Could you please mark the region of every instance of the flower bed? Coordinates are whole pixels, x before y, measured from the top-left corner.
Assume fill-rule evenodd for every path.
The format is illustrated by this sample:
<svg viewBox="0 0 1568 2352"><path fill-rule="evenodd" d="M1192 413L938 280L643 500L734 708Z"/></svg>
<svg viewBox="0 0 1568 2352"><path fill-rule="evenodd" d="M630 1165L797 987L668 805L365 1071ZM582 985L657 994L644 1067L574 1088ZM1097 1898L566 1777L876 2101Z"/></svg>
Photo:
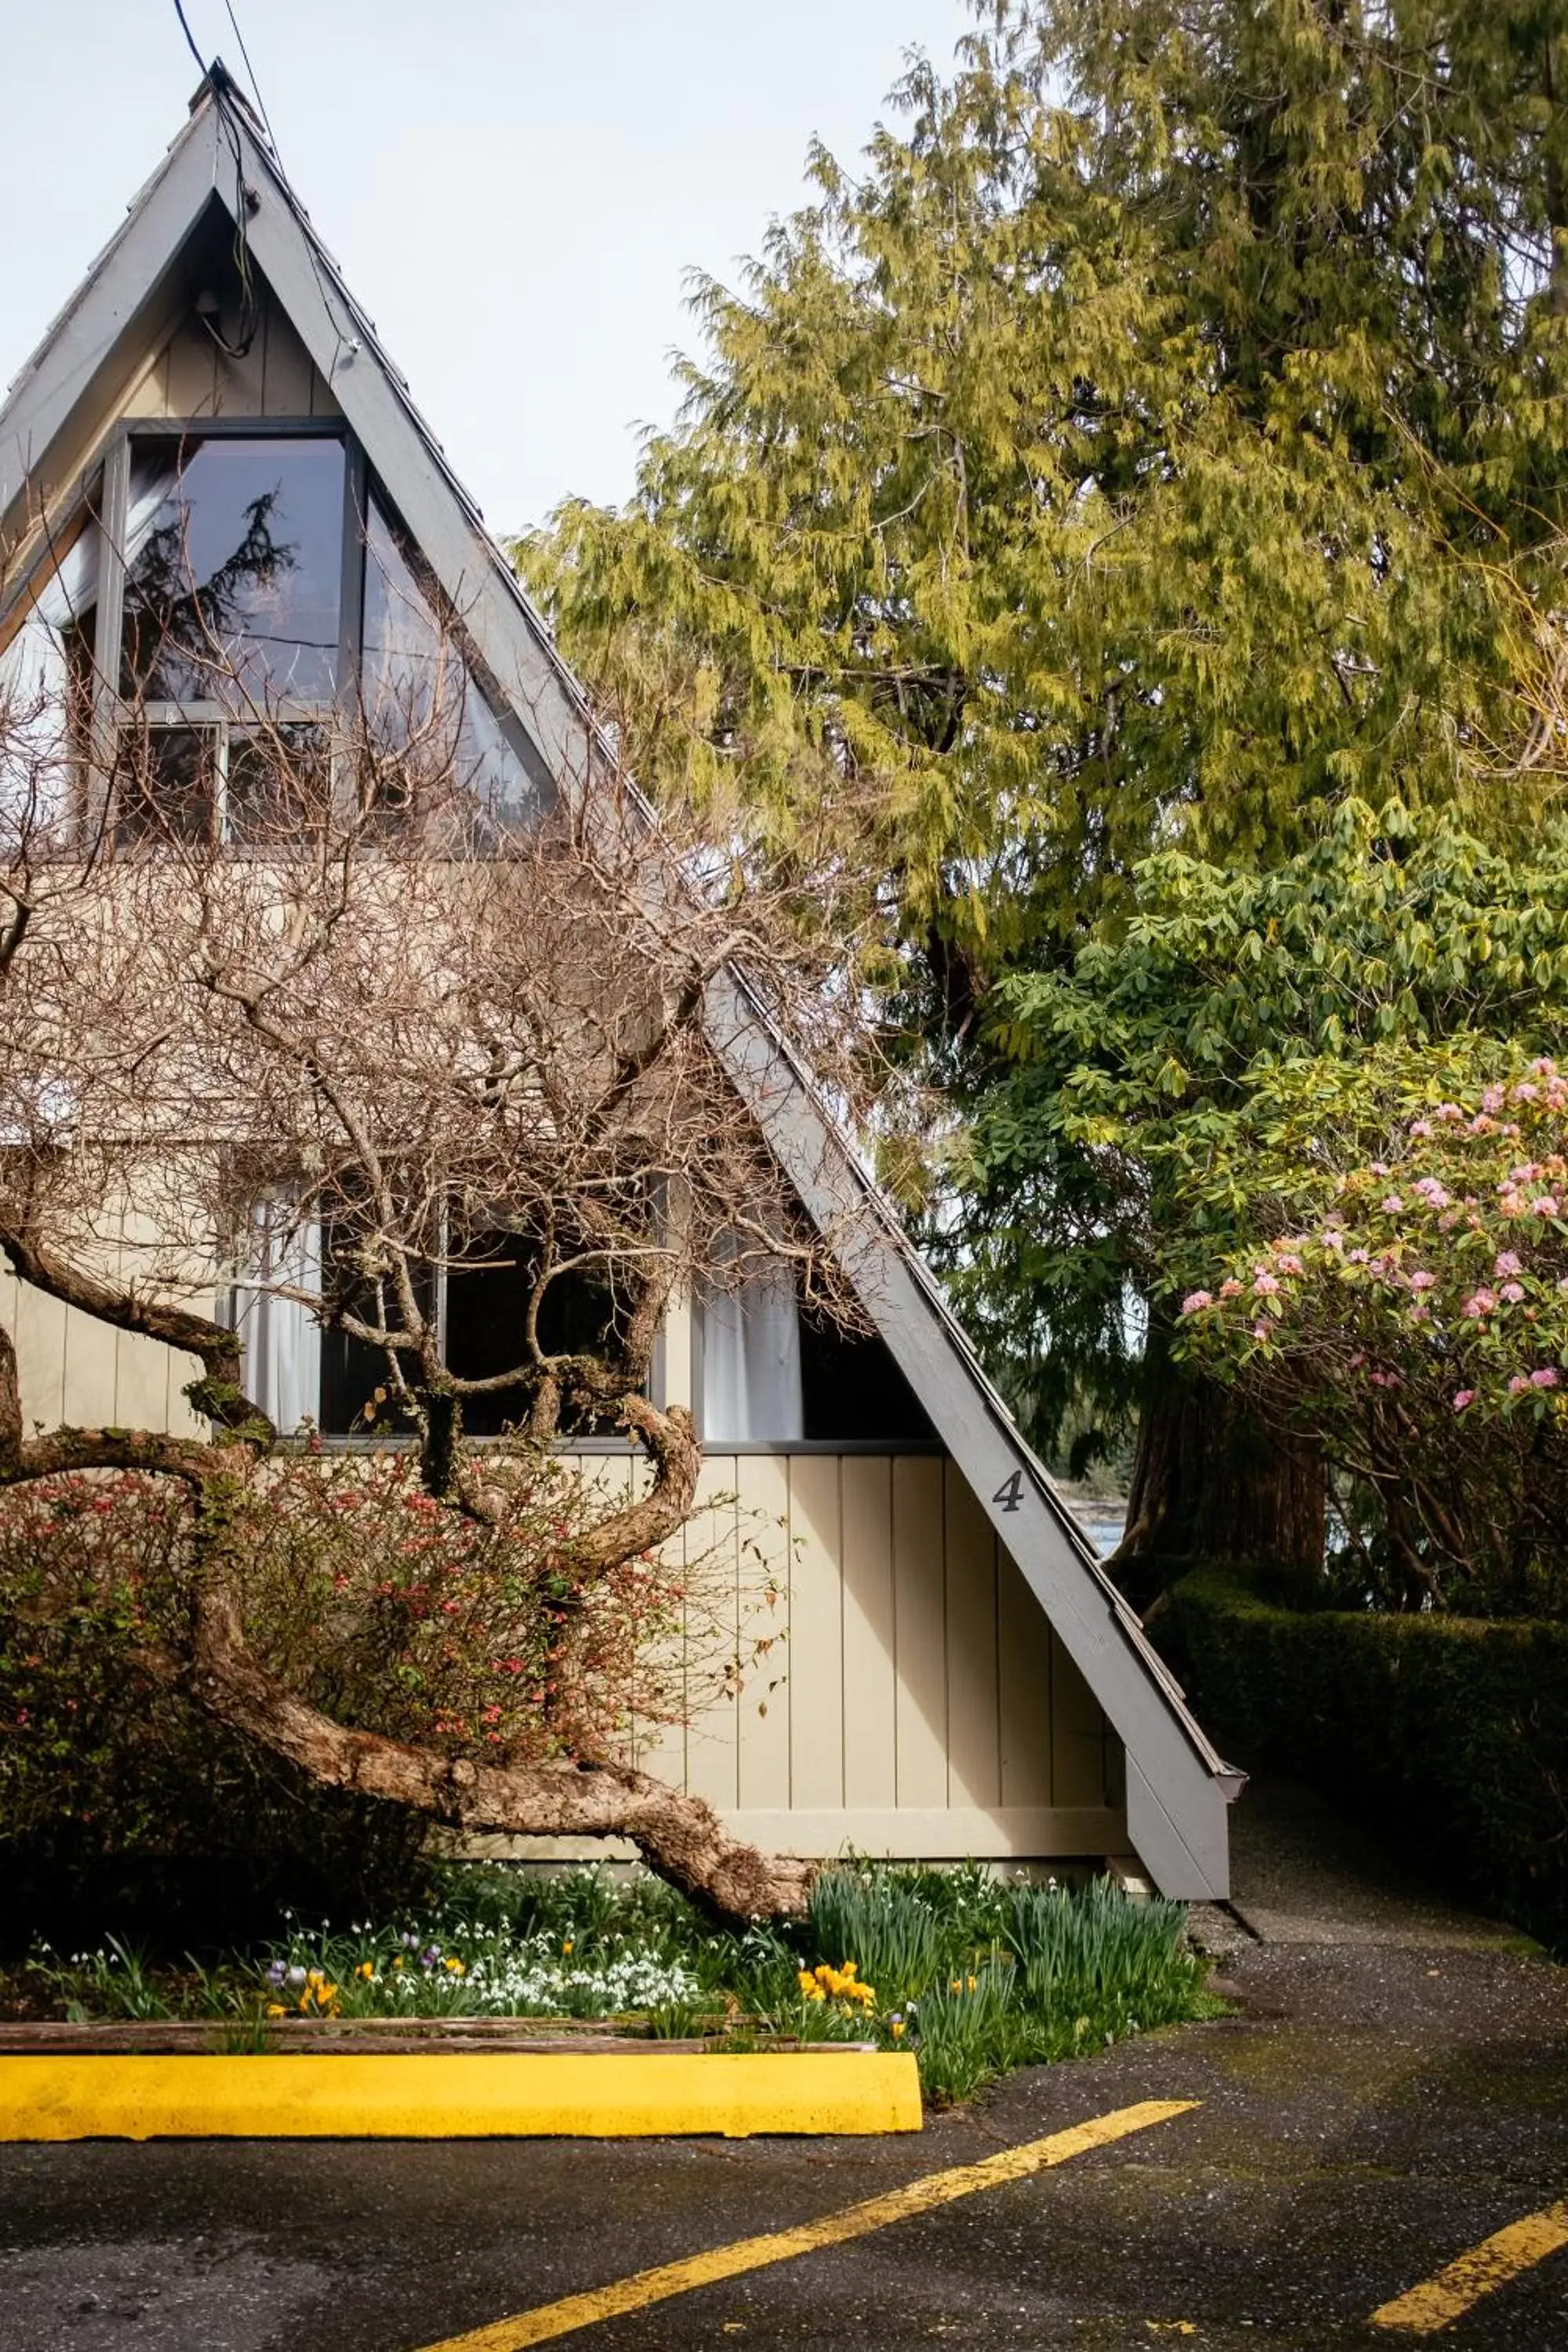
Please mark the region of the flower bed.
<svg viewBox="0 0 1568 2352"><path fill-rule="evenodd" d="M32 2010L86 2028L100 2020L147 2025L206 2023L210 2047L230 2053L289 2045L306 2026L341 2046L349 2031L524 2019L574 2026L616 2020L623 2035L742 2051L840 2043L916 2051L928 2098L962 2099L1009 2067L1078 2054L1143 2029L1209 2013L1202 1962L1184 1948L1180 1906L1133 1902L1104 1881L1079 1892L1000 1882L978 1868L944 1872L858 1866L823 1873L806 1920L784 1927L759 1922L741 1937L710 1930L680 1898L655 1881L617 1882L587 1871L542 1879L494 1871L455 1874L440 1912L429 1921L334 1929L289 1922L276 1945L214 1965L156 1966L111 1937L101 1948L63 1959L39 1947L21 1979Z"/></svg>

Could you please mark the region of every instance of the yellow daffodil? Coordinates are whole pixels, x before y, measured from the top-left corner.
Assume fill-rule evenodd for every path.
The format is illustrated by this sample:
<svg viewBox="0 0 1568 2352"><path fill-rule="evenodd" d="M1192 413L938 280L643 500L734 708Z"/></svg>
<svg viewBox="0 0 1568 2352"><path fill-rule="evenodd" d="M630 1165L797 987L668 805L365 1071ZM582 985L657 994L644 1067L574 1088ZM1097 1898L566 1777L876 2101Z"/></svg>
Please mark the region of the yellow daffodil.
<svg viewBox="0 0 1568 2352"><path fill-rule="evenodd" d="M374 1973L374 1963L368 1960L358 1965L355 1972L358 1977L367 1981L372 1980Z"/></svg>
<svg viewBox="0 0 1568 2352"><path fill-rule="evenodd" d="M571 1956L574 1949L574 1944L573 1940L569 1939L563 1942L562 1949L563 1956Z"/></svg>
<svg viewBox="0 0 1568 2352"><path fill-rule="evenodd" d="M266 2013L268 2018L283 2018L288 2012L282 2004L269 2002L267 2006Z"/></svg>
<svg viewBox="0 0 1568 2352"><path fill-rule="evenodd" d="M460 1975L466 1971L466 1965L460 1958L449 1957L445 1961L444 1965L447 1971L455 1975Z"/></svg>

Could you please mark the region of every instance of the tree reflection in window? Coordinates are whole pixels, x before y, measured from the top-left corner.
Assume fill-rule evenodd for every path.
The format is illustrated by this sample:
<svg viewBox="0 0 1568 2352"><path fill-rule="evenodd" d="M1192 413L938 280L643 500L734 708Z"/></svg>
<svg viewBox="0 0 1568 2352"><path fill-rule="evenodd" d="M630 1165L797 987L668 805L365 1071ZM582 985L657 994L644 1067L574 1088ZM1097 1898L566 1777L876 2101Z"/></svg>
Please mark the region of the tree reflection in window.
<svg viewBox="0 0 1568 2352"><path fill-rule="evenodd" d="M182 444L175 484L163 498L127 572L121 688L128 698L180 704L217 703L230 709L272 709L283 702L325 705L337 690L345 454L336 439L216 438ZM132 503L170 466L170 445L140 444L132 460Z"/></svg>

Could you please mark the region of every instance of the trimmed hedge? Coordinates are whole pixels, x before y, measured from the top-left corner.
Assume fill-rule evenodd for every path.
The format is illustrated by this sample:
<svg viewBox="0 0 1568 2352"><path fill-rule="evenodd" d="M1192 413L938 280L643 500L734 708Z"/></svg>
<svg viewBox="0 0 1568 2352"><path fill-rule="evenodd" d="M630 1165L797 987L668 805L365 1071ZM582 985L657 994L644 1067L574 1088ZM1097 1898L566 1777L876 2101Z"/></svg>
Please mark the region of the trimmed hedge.
<svg viewBox="0 0 1568 2352"><path fill-rule="evenodd" d="M1205 1568L1184 1577L1168 1594L1194 1706L1254 1768L1280 1768L1394 1824L1489 1907L1559 1948L1568 1946L1568 1623L1301 1611L1278 1604L1244 1576Z"/></svg>

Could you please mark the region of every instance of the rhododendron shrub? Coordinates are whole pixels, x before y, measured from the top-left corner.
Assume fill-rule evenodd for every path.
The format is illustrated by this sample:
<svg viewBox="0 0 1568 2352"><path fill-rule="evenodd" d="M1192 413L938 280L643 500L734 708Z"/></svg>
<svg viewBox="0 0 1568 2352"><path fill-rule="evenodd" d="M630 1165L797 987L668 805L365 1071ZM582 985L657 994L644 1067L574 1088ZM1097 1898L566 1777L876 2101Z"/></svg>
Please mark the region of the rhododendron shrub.
<svg viewBox="0 0 1568 2352"><path fill-rule="evenodd" d="M309 1702L382 1734L457 1757L515 1765L584 1752L629 1753L634 1725L642 1747L681 1716L692 1677L734 1675L716 1630L708 1637L702 1560L675 1571L650 1555L580 1580L571 1574L573 1538L602 1506L568 1467L543 1456L510 1461L509 1510L503 1528L454 1516L422 1490L415 1457L393 1452L368 1456L286 1455L267 1459L233 1497L226 1543L250 1651ZM60 1475L0 1494L0 1840L22 1840L65 1815L111 1850L226 1849L234 1824L203 1819L203 1803L238 1802L236 1744L153 1669L156 1657L181 1640L195 1591L193 1516L177 1487L141 1473ZM171 1768L184 1795L169 1817Z"/></svg>
<svg viewBox="0 0 1568 2352"><path fill-rule="evenodd" d="M1445 1100L1410 1107L1386 1126L1383 1156L1337 1166L1326 1135L1300 1138L1306 1168L1272 1198L1294 1221L1226 1258L1182 1303L1184 1350L1245 1389L1267 1410L1319 1437L1340 1481L1342 1529L1377 1595L1385 1580L1399 1601L1515 1614L1568 1612L1568 1072L1539 1057Z"/></svg>

